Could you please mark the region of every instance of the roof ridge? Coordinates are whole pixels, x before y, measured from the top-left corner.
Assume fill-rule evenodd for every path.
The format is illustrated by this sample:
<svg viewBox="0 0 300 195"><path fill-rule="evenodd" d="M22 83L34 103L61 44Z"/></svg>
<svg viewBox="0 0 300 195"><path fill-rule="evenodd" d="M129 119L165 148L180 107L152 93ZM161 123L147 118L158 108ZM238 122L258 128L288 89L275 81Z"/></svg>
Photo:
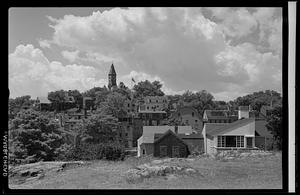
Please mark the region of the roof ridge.
<svg viewBox="0 0 300 195"><path fill-rule="evenodd" d="M246 118L244 119L238 120L234 122L230 123L227 124L229 125L226 125L217 129L215 129L208 133L211 135L213 135L217 130L220 133L228 129L236 126L239 125L246 123L247 125L247 123L255 121L255 119L251 118Z"/></svg>

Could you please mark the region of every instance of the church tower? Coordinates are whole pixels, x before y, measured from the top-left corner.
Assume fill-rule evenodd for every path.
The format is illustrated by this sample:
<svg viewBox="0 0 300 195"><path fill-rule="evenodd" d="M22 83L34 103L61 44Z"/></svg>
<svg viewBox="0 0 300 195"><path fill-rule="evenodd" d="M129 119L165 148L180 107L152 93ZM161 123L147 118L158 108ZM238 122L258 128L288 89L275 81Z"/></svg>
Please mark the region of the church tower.
<svg viewBox="0 0 300 195"><path fill-rule="evenodd" d="M117 77L114 67L114 66L112 63L108 76L108 86L109 90L113 89L113 88L117 87L116 80L116 75Z"/></svg>

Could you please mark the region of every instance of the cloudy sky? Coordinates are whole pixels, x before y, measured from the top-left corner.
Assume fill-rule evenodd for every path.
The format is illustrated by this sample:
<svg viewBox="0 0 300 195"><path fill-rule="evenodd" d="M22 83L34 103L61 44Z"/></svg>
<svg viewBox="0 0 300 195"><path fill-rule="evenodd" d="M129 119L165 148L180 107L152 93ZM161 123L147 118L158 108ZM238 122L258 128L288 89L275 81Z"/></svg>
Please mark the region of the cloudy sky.
<svg viewBox="0 0 300 195"><path fill-rule="evenodd" d="M229 100L256 91L270 89L282 92L282 12L281 8L211 8L10 8L9 13L9 86L11 98L28 94L34 98L38 96L46 96L49 91L64 89L76 89L84 91L96 86L107 85L107 74L113 61L117 74L117 83L124 82L127 86L132 87L131 77L137 82L147 79L151 81L158 80L163 84L163 91L167 94L180 94L186 90L198 91L204 89L212 93L217 100Z"/></svg>

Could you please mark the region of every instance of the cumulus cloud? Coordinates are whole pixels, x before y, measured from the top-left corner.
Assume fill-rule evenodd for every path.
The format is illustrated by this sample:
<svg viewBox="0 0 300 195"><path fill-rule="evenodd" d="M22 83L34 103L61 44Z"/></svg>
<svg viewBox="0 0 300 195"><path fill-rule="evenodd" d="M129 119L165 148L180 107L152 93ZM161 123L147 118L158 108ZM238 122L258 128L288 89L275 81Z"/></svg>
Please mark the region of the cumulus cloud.
<svg viewBox="0 0 300 195"><path fill-rule="evenodd" d="M264 10L256 9L250 12L247 8L211 8L206 9L194 8L131 8L125 9L116 8L102 12L98 11L84 17L69 15L59 18L48 17L54 32L51 42L63 48L62 55L73 63L77 59L94 62L99 65L92 67L105 76L103 64L110 64L113 60L118 74L118 80L131 85L131 77L137 77L134 79L157 79L163 83L165 92L171 93L180 93L186 90L200 90L205 89L219 97L229 96L233 97L238 94L250 93L259 89L276 89L281 90L281 57L278 52L281 48L279 35L281 35L280 16L276 15L277 9ZM257 44L242 42L256 33L260 33L261 40L257 40ZM268 49L262 52L259 47L265 47L264 42L268 43ZM208 17L203 14L208 9L213 17ZM239 40L234 44L230 44L233 39ZM79 57L79 53L85 54L85 58ZM88 78L96 78L88 74ZM269 20L259 20L265 17ZM67 71L66 66L60 65Z"/></svg>
<svg viewBox="0 0 300 195"><path fill-rule="evenodd" d="M50 42L47 40L40 40L38 41L41 48L50 48L51 46Z"/></svg>
<svg viewBox="0 0 300 195"><path fill-rule="evenodd" d="M138 82L147 80L151 82L155 81L159 81L163 86L162 87L162 91L167 95L171 95L180 94L184 93L185 90L177 91L175 91L168 87L167 85L159 76L155 75L154 76L143 72L131 71L130 73L121 77L120 79L125 85L130 87L131 88ZM135 82L135 83L132 80L132 78Z"/></svg>
<svg viewBox="0 0 300 195"><path fill-rule="evenodd" d="M232 9L223 7L225 8L206 8L211 11L213 16L214 17L220 21L220 27L224 32L226 35L231 37L238 38L245 36L251 33L255 30L257 26L257 22L256 20L249 11L245 8Z"/></svg>
<svg viewBox="0 0 300 195"><path fill-rule="evenodd" d="M79 50L71 51L63 50L61 53L63 57L71 62L73 62L78 59L79 55L78 57L79 53Z"/></svg>
<svg viewBox="0 0 300 195"><path fill-rule="evenodd" d="M280 8L279 10L275 8L258 8L253 14L254 18L255 17L259 24L260 31L259 35L260 37L260 41L264 41L268 43L269 44L269 48L278 53L281 54L282 44L282 21L281 12Z"/></svg>
<svg viewBox="0 0 300 195"><path fill-rule="evenodd" d="M10 93L12 97L28 94L33 97L42 96L46 96L49 91L64 89L77 89L81 91L89 89L95 86L102 86L106 81L102 79L96 79L96 73L99 71L92 67L74 64L70 65L63 65L62 63L55 61L50 61L46 58L41 50L31 45L19 45L13 53L9 55L9 83Z"/></svg>

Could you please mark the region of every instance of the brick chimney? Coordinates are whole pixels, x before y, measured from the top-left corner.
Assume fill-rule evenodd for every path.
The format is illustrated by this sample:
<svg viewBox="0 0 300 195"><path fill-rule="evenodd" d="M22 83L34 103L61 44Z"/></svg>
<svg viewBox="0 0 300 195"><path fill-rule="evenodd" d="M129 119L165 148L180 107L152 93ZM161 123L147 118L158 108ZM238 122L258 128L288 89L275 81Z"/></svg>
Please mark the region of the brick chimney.
<svg viewBox="0 0 300 195"><path fill-rule="evenodd" d="M249 118L249 106L239 106L238 111L238 118L239 120L243 118Z"/></svg>

